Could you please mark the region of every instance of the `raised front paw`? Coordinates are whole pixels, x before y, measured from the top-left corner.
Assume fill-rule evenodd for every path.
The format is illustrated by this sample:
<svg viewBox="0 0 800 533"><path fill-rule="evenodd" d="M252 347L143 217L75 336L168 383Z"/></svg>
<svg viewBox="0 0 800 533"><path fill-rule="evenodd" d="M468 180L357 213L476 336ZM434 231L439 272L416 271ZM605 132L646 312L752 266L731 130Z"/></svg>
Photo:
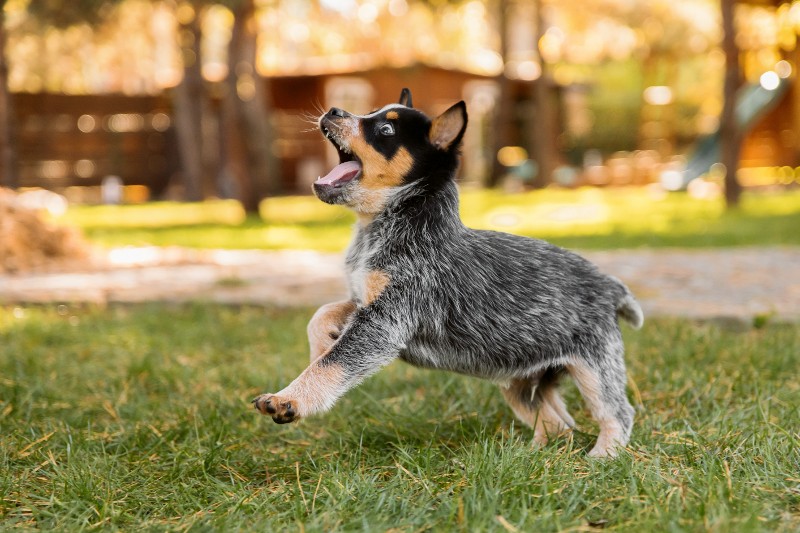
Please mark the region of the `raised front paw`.
<svg viewBox="0 0 800 533"><path fill-rule="evenodd" d="M263 414L270 415L275 423L282 424L293 422L299 418L298 411L298 405L296 401L288 399L272 394L263 394L252 400L254 408Z"/></svg>

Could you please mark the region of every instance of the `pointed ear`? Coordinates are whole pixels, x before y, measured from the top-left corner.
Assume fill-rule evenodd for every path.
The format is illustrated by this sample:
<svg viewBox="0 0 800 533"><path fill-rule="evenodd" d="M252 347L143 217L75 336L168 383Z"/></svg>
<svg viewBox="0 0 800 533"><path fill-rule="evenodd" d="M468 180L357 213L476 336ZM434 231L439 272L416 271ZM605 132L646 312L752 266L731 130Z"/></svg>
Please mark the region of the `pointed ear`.
<svg viewBox="0 0 800 533"><path fill-rule="evenodd" d="M464 101L460 101L452 106L438 117L433 120L429 134L430 141L433 145L442 150L448 150L453 146L457 146L461 140L465 131L467 123L467 118L466 105Z"/></svg>
<svg viewBox="0 0 800 533"><path fill-rule="evenodd" d="M403 88L400 95L399 104L403 105L410 108L413 107L412 102L412 96L410 90L407 88Z"/></svg>

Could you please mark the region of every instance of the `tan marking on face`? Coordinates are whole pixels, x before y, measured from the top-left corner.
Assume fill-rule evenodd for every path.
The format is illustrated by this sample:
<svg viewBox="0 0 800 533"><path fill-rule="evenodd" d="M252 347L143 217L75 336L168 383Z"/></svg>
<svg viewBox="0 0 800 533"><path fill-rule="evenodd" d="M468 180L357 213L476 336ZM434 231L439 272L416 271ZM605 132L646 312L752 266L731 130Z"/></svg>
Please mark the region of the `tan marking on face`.
<svg viewBox="0 0 800 533"><path fill-rule="evenodd" d="M369 305L377 299L383 292L388 285L390 280L389 275L381 271L370 271L365 277L364 305Z"/></svg>
<svg viewBox="0 0 800 533"><path fill-rule="evenodd" d="M341 129L343 140L352 152L357 155L362 165L362 174L356 185L350 193L350 198L346 204L358 214L360 223L365 226L378 214L383 210L393 188L401 185L413 166L414 160L410 153L403 147L399 148L392 158L388 159L366 142L362 136L360 122L349 121L350 127L354 124L357 130L346 128Z"/></svg>
<svg viewBox="0 0 800 533"><path fill-rule="evenodd" d="M395 111L388 111L386 115L386 119L393 120L398 119L399 117L398 113Z"/></svg>
<svg viewBox="0 0 800 533"><path fill-rule="evenodd" d="M337 341L349 318L356 309L356 304L350 300L325 304L317 310L308 324L307 329L310 351L310 362L314 361L327 352Z"/></svg>
<svg viewBox="0 0 800 533"><path fill-rule="evenodd" d="M399 186L412 168L414 161L410 153L402 146L391 159L387 159L370 145L361 137L351 139L351 145L354 153L358 156L362 163L362 176L359 184L366 189L385 189Z"/></svg>
<svg viewBox="0 0 800 533"><path fill-rule="evenodd" d="M356 211L359 216L359 220L362 225L368 224L374 216L383 211L392 189L401 185L413 166L413 159L411 155L405 148L401 147L391 159L387 159L367 143L360 137L356 137L351 140L351 147L362 163L362 175L352 193L351 199L347 205Z"/></svg>
<svg viewBox="0 0 800 533"><path fill-rule="evenodd" d="M318 361L313 363L308 367L287 387L274 395L285 401L291 401L299 418L322 412L327 411L347 389L344 370L341 365L333 364L322 366Z"/></svg>

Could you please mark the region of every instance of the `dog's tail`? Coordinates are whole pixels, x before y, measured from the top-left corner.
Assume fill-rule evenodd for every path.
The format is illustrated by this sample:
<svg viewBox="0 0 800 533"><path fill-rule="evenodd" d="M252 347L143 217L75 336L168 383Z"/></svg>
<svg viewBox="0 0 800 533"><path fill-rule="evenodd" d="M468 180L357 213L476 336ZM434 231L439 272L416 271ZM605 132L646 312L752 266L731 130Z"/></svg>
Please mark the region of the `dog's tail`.
<svg viewBox="0 0 800 533"><path fill-rule="evenodd" d="M638 302L625 284L618 279L611 276L612 280L617 283L622 290L622 294L618 298L616 302L616 308L617 316L627 321L636 329L640 329L644 322L644 316L641 307Z"/></svg>

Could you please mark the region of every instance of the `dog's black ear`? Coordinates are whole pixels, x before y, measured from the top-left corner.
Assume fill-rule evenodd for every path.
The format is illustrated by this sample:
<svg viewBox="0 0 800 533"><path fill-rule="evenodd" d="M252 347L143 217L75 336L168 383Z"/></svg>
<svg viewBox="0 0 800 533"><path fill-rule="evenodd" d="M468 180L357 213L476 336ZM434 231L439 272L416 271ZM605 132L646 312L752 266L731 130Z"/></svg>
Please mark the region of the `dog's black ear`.
<svg viewBox="0 0 800 533"><path fill-rule="evenodd" d="M399 104L403 105L410 108L413 107L412 102L412 98L411 91L407 88L403 88L400 95Z"/></svg>
<svg viewBox="0 0 800 533"><path fill-rule="evenodd" d="M432 122L429 134L430 141L433 145L442 150L447 150L453 146L457 146L461 140L465 131L467 124L467 118L466 105L464 101L460 101L452 106L439 116L435 118Z"/></svg>

